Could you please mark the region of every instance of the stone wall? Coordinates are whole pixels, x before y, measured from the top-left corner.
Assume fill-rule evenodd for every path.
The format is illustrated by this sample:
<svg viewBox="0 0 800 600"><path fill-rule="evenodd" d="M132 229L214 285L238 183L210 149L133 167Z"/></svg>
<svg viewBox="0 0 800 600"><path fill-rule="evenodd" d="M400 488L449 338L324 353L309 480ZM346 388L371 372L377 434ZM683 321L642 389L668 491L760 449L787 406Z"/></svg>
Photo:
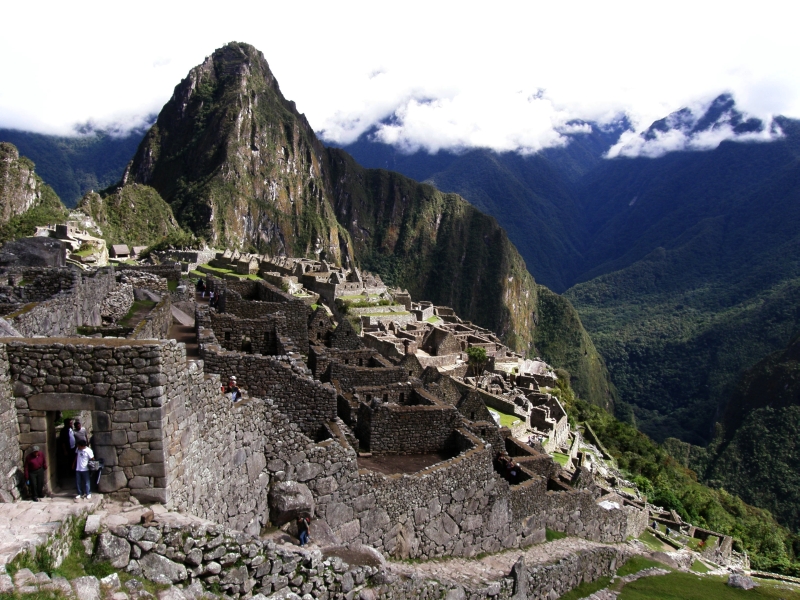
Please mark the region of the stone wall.
<svg viewBox="0 0 800 600"><path fill-rule="evenodd" d="M491 454L479 440L464 430L459 430L465 451L455 458L411 475L386 476L371 472L360 472L361 495L352 504L352 508L328 505L323 513L328 522L343 539L349 541L348 531L357 532L356 541L374 546L384 552L400 558L430 558L440 556L474 556L482 552L491 552L541 541L545 530L530 528L531 520L512 522L509 504L508 485L493 471ZM349 519L356 519L358 524L348 525Z"/></svg>
<svg viewBox="0 0 800 600"><path fill-rule="evenodd" d="M129 337L129 339L143 340L146 339L164 339L168 337L169 331L172 324L173 318L171 306L171 296L166 294L141 321L137 325Z"/></svg>
<svg viewBox="0 0 800 600"><path fill-rule="evenodd" d="M8 362L5 347L0 347L0 502L9 502L19 499L20 495L17 486L17 479L16 468L22 466L22 456L19 446L19 427L15 403L9 383L9 375Z"/></svg>
<svg viewBox="0 0 800 600"><path fill-rule="evenodd" d="M217 587L230 597L252 594L294 593L298 596L308 594L315 598L351 598L398 600L429 600L433 598L480 600L491 598L498 600L548 600L561 596L584 582L590 582L612 574L629 557L625 549L601 546L577 551L550 563L527 566L522 558L500 579L466 587L446 580L437 581L427 576L397 576L384 566L350 566L336 555L324 560L320 553L274 544L223 526L187 516L167 514L146 525L116 526L100 534L94 556L97 561L112 561L135 577L145 576L160 583L173 582L200 586L200 590L209 591ZM366 557L369 551L359 550Z"/></svg>
<svg viewBox="0 0 800 600"><path fill-rule="evenodd" d="M10 341L5 343L20 432L19 445L23 453L32 445L47 444L46 423L47 410L92 410L92 443L97 457L106 460L100 483L100 490L124 497L133 494L142 501L165 501L166 473L164 463L162 422L168 382L180 377L175 364L176 356L185 358L185 349L174 342L150 342L102 339L56 340L44 338L36 340Z"/></svg>
<svg viewBox="0 0 800 600"><path fill-rule="evenodd" d="M381 404L374 408L362 402L359 407L357 435L361 444L375 454L421 454L444 451L449 439L460 422L460 415L453 406L403 406L396 404Z"/></svg>
<svg viewBox="0 0 800 600"><path fill-rule="evenodd" d="M164 294L168 293L168 281L165 277L141 270L136 271L127 269L120 269L118 272L120 282L130 284L133 289L146 289L157 293Z"/></svg>
<svg viewBox="0 0 800 600"><path fill-rule="evenodd" d="M342 364L348 365L372 367L377 367L388 366L383 362L378 362L372 359L378 358L376 351L370 348L360 348L349 350L344 350L319 346L311 346L309 349L309 357L308 364L317 379L321 379L325 374L329 364L332 362L338 362Z"/></svg>
<svg viewBox="0 0 800 600"><path fill-rule="evenodd" d="M42 336L55 337L76 335L77 327L85 325L92 326L101 326L101 306L106 296L116 285L115 278L110 271L103 269L89 275L82 275L71 269L61 269L60 273L62 286L56 294L48 299L35 304L28 304L19 310L5 317L13 327L25 337ZM66 278L71 279L71 284L66 285Z"/></svg>
<svg viewBox="0 0 800 600"><path fill-rule="evenodd" d="M77 277L77 272L70 268L60 268L27 267L7 269L0 276L0 299L0 303L23 304L31 302L41 302L48 299L63 290L71 289Z"/></svg>
<svg viewBox="0 0 800 600"><path fill-rule="evenodd" d="M214 311L207 311L211 327L219 344L227 350L273 355L282 353L278 337L287 335L286 320L282 312L263 316L257 319L244 319L228 313L218 313Z"/></svg>
<svg viewBox="0 0 800 600"><path fill-rule="evenodd" d="M599 505L589 490L572 490L570 491L549 491L538 497L538 501L530 505L539 525L558 531L599 542L624 542L629 536L638 537L647 526L647 512L632 506L622 506L618 508L606 509Z"/></svg>
<svg viewBox="0 0 800 600"><path fill-rule="evenodd" d="M402 367L360 367L356 365L348 365L337 362L331 362L329 368L329 377L331 381L338 381L342 389L349 389L366 386L387 386L408 380L406 372Z"/></svg>
<svg viewBox="0 0 800 600"><path fill-rule="evenodd" d="M285 356L274 357L258 355L250 355L225 350L220 346L212 332L198 326L198 338L201 357L204 361L206 372L218 374L224 378L236 374L239 386L251 396L274 399L277 407L288 415L293 423L297 423L303 432L313 437L317 435L325 422L334 419L337 414L336 392L332 386L314 380L302 361L294 361Z"/></svg>
<svg viewBox="0 0 800 600"><path fill-rule="evenodd" d="M162 277L168 281L180 281L181 277L181 265L177 262L169 262L164 264L154 265L125 265L120 267L119 270L132 271L136 271L148 273Z"/></svg>
<svg viewBox="0 0 800 600"><path fill-rule="evenodd" d="M228 313L246 319L257 319L280 312L284 315L286 323L286 332L301 353L308 354L308 322L311 311L310 307L300 300L282 292L273 286L262 282L223 282L228 286L221 294L217 309L222 313ZM259 283L256 287L260 297L276 298L280 301L245 300L235 287L245 288L245 284Z"/></svg>

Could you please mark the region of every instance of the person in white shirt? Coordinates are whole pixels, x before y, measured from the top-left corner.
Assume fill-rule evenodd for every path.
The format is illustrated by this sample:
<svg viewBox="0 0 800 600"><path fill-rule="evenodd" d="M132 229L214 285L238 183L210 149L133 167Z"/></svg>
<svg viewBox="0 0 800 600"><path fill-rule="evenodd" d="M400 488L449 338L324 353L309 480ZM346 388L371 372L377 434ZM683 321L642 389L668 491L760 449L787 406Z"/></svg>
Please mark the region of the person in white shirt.
<svg viewBox="0 0 800 600"><path fill-rule="evenodd" d="M79 439L77 442L77 449L73 466L76 471L76 483L78 494L75 499L91 499L90 477L88 464L94 457L93 451L87 445L86 441Z"/></svg>

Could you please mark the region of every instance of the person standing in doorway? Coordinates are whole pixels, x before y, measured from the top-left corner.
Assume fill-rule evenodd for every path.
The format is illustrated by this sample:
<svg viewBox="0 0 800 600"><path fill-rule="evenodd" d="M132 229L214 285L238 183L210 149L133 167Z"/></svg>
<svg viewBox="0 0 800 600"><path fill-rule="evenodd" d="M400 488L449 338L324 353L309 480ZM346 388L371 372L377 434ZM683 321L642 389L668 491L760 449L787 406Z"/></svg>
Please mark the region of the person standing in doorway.
<svg viewBox="0 0 800 600"><path fill-rule="evenodd" d="M75 452L75 447L76 443L74 435L73 420L69 418L64 421L64 425L60 432L57 446L58 452L58 458L57 462L58 472L60 478L64 477L69 474L72 462Z"/></svg>
<svg viewBox="0 0 800 600"><path fill-rule="evenodd" d="M308 543L309 539L309 533L310 517L303 515L298 518L297 522L298 534L299 542L301 547Z"/></svg>
<svg viewBox="0 0 800 600"><path fill-rule="evenodd" d="M44 497L44 479L47 468L47 463L45 455L41 453L39 446L33 446L32 450L25 459L24 466L24 475L29 488L32 500L35 502Z"/></svg>
<svg viewBox="0 0 800 600"><path fill-rule="evenodd" d="M91 499L91 489L90 484L89 463L94 457L92 450L88 446L85 440L79 439L77 443L77 449L73 466L76 472L76 483L77 491L76 500L85 499Z"/></svg>
<svg viewBox="0 0 800 600"><path fill-rule="evenodd" d="M79 420L76 420L74 426L74 437L76 441L76 444L82 440L88 447L88 433Z"/></svg>

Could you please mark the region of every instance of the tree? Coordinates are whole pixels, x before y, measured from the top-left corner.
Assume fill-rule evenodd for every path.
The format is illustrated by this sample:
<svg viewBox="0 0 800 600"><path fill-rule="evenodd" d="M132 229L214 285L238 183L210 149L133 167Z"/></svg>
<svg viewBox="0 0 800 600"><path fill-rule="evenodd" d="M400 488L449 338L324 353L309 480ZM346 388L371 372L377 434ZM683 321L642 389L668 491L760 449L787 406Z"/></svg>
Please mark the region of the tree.
<svg viewBox="0 0 800 600"><path fill-rule="evenodd" d="M486 349L482 347L472 346L467 349L468 363L476 377L482 372L487 360L487 354Z"/></svg>

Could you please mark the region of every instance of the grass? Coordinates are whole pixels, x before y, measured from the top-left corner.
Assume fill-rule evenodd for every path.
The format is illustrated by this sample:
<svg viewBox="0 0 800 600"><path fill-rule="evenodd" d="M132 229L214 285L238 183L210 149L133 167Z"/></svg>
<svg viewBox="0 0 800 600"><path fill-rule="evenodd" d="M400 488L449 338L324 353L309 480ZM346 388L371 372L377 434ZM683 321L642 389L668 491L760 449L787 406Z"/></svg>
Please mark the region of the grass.
<svg viewBox="0 0 800 600"><path fill-rule="evenodd" d="M180 282L176 281L168 281L167 283L168 289L171 293L172 292L176 291L178 286Z"/></svg>
<svg viewBox="0 0 800 600"><path fill-rule="evenodd" d="M602 589L608 587L611 578L607 576L606 577L602 577L592 582L584 582L575 588L560 597L560 600L577 600L585 598Z"/></svg>
<svg viewBox="0 0 800 600"><path fill-rule="evenodd" d="M548 542L560 539L566 538L568 534L550 529L546 529L546 539Z"/></svg>
<svg viewBox="0 0 800 600"><path fill-rule="evenodd" d="M439 317L435 315L432 316L426 319L426 322L434 324L441 322L443 322L443 320Z"/></svg>
<svg viewBox="0 0 800 600"><path fill-rule="evenodd" d="M401 311L399 312L387 312L365 313L360 313L359 316L378 317L389 317L398 316L409 315L410 313L406 311Z"/></svg>
<svg viewBox="0 0 800 600"><path fill-rule="evenodd" d="M710 570L704 563L696 559L691 566L690 569L695 572L703 574L709 572Z"/></svg>
<svg viewBox="0 0 800 600"><path fill-rule="evenodd" d="M127 314L119 321L118 325L123 327L128 326L131 320L137 312L146 308L147 308L148 312L158 303L148 300L135 300Z"/></svg>
<svg viewBox="0 0 800 600"><path fill-rule="evenodd" d="M647 559L641 556L633 556L617 570L617 576L622 577L639 572L646 569L655 567L660 568L668 568L661 564L652 560Z"/></svg>
<svg viewBox="0 0 800 600"><path fill-rule="evenodd" d="M568 464L570 459L568 455L558 452L554 452L551 456L558 464L564 467Z"/></svg>
<svg viewBox="0 0 800 600"><path fill-rule="evenodd" d="M488 408L489 411L499 416L500 420L500 425L503 427L507 427L511 428L515 424L521 422L520 418L516 415L510 415L506 413L503 413L493 408Z"/></svg>
<svg viewBox="0 0 800 600"><path fill-rule="evenodd" d="M747 591L726 586L727 577L702 576L679 572L674 572L669 575L643 578L624 586L618 600L650 600L656 598L660 600L704 600L771 599L800 600L800 592L790 589L784 585L777 585L760 581L760 587Z"/></svg>
<svg viewBox="0 0 800 600"><path fill-rule="evenodd" d="M674 549L666 546L662 541L657 538L650 531L645 531L638 539L648 547L652 550L657 551L671 551Z"/></svg>

